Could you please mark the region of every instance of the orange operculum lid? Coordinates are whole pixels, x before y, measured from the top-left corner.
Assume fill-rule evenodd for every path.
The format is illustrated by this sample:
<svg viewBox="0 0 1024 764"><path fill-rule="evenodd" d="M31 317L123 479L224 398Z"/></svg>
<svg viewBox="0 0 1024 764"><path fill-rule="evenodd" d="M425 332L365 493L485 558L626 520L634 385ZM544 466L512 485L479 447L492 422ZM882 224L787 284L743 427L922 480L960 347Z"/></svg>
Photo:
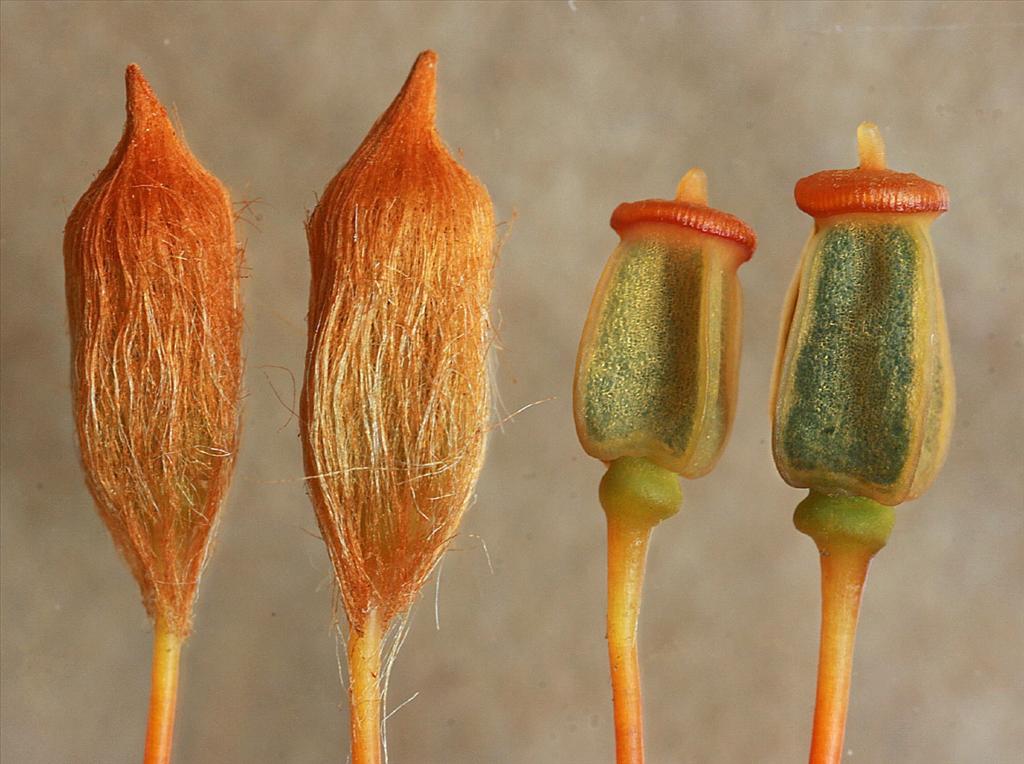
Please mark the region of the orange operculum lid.
<svg viewBox="0 0 1024 764"><path fill-rule="evenodd" d="M740 245L745 251L744 262L751 257L756 247L756 235L748 225L734 215L707 206L707 177L701 169L693 168L680 180L675 200L653 199L622 203L613 212L610 224L621 236L628 227L638 223L669 223L730 240Z"/></svg>
<svg viewBox="0 0 1024 764"><path fill-rule="evenodd" d="M794 193L798 208L815 217L825 217L842 213L855 212L938 213L948 210L948 194L944 186L927 180L912 173L895 172L886 168L884 143L877 125L865 122L858 127L858 145L860 156L860 167L853 169L822 171L797 181Z"/></svg>

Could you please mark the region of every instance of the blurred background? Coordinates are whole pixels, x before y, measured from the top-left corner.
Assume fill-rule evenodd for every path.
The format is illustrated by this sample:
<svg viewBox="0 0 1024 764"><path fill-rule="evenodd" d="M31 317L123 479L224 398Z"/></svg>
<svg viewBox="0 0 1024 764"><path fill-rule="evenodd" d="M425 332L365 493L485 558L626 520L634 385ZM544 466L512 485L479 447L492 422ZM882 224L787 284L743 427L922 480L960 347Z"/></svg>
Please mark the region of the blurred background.
<svg viewBox="0 0 1024 764"><path fill-rule="evenodd" d="M137 61L165 104L176 109L191 149L247 209L237 230L247 249L245 434L219 537L201 587L195 632L184 653L175 761L202 764L345 761L348 725L332 624L332 575L304 489L293 403L303 364L308 271L303 222L321 190L395 95L419 50L439 52L439 127L447 143L489 188L508 235L496 272L495 419L535 402L493 434L477 496L456 542L411 615L411 631L390 678L388 748L392 762L599 762L612 760L612 726L604 628L604 519L596 498L602 466L579 450L570 415L570 385L578 336L600 268L618 240L607 220L619 201L671 195L682 172L696 164L709 174L711 202L753 224L760 248L740 273L745 290L745 336L738 415L730 444L714 473L684 486L685 509L654 532L640 629L650 762L796 762L806 758L813 700L819 609L817 552L790 524L801 493L784 485L772 465L766 412L779 309L811 222L791 201L794 181L817 170L856 165L855 127L867 118L881 125L892 166L948 185L952 208L932 228L947 301L959 390L958 414L949 461L930 492L900 509L893 538L872 567L863 610L846 747L849 762L1017 762L1021 744L1024 547L1024 362L1021 137L1024 133L1024 5L1017 3L568 3L143 3L6 2L2 3L2 690L0 758L11 763L138 761L144 733L151 636L135 584L114 550L83 485L71 424L61 242L66 215L111 153L123 128L123 67Z"/></svg>

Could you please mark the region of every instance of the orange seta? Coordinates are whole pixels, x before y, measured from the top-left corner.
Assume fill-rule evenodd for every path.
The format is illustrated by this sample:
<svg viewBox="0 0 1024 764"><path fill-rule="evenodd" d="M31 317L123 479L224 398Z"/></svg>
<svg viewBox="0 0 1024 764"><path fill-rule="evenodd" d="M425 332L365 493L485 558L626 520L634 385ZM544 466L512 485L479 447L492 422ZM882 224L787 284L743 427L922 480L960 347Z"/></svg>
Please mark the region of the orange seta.
<svg viewBox="0 0 1024 764"><path fill-rule="evenodd" d="M822 609L817 686L810 757L811 764L828 764L841 761L850 691L855 641L861 598L871 556L858 549L821 556L822 590Z"/></svg>
<svg viewBox="0 0 1024 764"><path fill-rule="evenodd" d="M608 521L608 588L607 633L613 704L617 763L622 764L637 764L644 760L643 715L637 636L647 552L651 529L649 525L609 516Z"/></svg>
<svg viewBox="0 0 1024 764"><path fill-rule="evenodd" d="M183 639L168 629L162 622L157 624L153 650L151 692L144 756L144 764L168 764L171 760L181 650Z"/></svg>

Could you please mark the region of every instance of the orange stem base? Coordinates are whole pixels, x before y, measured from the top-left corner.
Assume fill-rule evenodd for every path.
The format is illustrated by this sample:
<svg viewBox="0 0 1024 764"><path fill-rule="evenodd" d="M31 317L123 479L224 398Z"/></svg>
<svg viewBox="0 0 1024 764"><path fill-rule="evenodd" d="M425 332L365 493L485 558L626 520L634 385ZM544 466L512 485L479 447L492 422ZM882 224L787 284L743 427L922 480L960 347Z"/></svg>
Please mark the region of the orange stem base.
<svg viewBox="0 0 1024 764"><path fill-rule="evenodd" d="M183 639L170 631L162 620L158 620L155 628L152 664L152 682L143 764L169 764L171 757L176 706L181 648Z"/></svg>
<svg viewBox="0 0 1024 764"><path fill-rule="evenodd" d="M637 645L637 629L648 544L651 528L649 523L614 517L608 514L608 594L607 633L613 697L617 764L642 764L644 757L642 701Z"/></svg>
<svg viewBox="0 0 1024 764"><path fill-rule="evenodd" d="M353 628L350 632L348 646L351 758L352 764L378 764L382 761L381 752L381 712L382 702L380 681L381 673L381 652L384 629L376 610L371 610L363 625L361 633Z"/></svg>
<svg viewBox="0 0 1024 764"><path fill-rule="evenodd" d="M850 690L855 638L862 593L871 555L862 550L844 550L821 556L822 586L822 615L816 699L809 764L837 764L841 761Z"/></svg>

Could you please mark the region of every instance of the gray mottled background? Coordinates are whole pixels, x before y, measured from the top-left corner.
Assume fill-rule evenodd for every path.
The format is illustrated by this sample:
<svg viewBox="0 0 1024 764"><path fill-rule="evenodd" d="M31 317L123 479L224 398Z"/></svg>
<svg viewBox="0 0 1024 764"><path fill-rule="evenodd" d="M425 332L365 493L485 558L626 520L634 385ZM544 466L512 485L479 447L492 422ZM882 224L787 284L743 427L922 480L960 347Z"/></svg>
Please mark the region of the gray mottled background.
<svg viewBox="0 0 1024 764"><path fill-rule="evenodd" d="M580 453L571 422L569 389L576 345L594 282L617 239L606 222L617 202L671 194L682 171L696 163L708 172L713 203L748 220L759 232L760 249L741 272L746 294L745 342L738 416L731 443L711 476L685 485L685 510L655 531L641 632L651 762L798 762L805 757L813 695L818 605L816 551L789 523L800 493L782 484L771 463L766 410L778 312L810 222L791 202L794 180L815 170L855 165L854 127L869 118L884 128L891 165L948 184L953 207L934 227L958 374L959 411L949 463L928 494L900 510L893 538L872 569L863 614L847 743L849 762L1010 763L1022 747L1022 502L1022 136L1024 132L1024 5L1011 3L602 4L576 3L2 3L2 272L3 276L2 755L5 764L138 761L143 738L151 633L131 578L115 553L84 489L71 434L61 244L64 219L117 142L123 122L123 67L138 61L163 101L177 109L191 148L240 200L255 200L239 231L248 248L245 427L237 473L199 600L196 632L185 652L176 762L344 762L347 730L331 623L330 571L303 488L296 423L288 411L302 364L308 271L302 220L316 197L397 91L417 52L430 46L440 53L439 128L492 193L500 220L514 220L497 272L494 312L502 332L495 377L504 413L541 400L493 435L477 501L442 572L438 596L432 582L413 614L411 634L394 668L389 707L416 696L389 720L392 762L610 762L611 714L605 655L603 518L595 497L602 466Z"/></svg>

